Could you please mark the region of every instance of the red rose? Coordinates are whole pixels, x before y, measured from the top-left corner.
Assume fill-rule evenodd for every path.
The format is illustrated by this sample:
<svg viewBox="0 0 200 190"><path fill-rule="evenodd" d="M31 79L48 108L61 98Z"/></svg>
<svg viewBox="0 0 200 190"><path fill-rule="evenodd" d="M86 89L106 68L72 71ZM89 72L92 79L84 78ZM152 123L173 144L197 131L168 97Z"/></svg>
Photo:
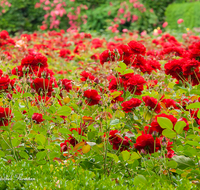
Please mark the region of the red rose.
<svg viewBox="0 0 200 190"><path fill-rule="evenodd" d="M64 58L68 57L66 56L71 54L70 50L66 49L61 49L59 55L60 57Z"/></svg>
<svg viewBox="0 0 200 190"><path fill-rule="evenodd" d="M35 54L31 53L33 54L30 54L23 59L22 58L21 65L23 67L30 67L30 69L34 70L32 71L37 71L39 67L40 68L43 68L48 67L47 60L47 58L41 54L39 53Z"/></svg>
<svg viewBox="0 0 200 190"><path fill-rule="evenodd" d="M106 50L100 54L100 62L102 65L106 62L110 61L114 61L115 59L115 53L109 50Z"/></svg>
<svg viewBox="0 0 200 190"><path fill-rule="evenodd" d="M131 140L126 136L125 135L124 139L120 133L120 131L116 130L111 130L109 133L109 141L112 146L113 144L113 150L118 150L120 147L120 151L128 150L130 148L130 144ZM104 136L105 138L105 135Z"/></svg>
<svg viewBox="0 0 200 190"><path fill-rule="evenodd" d="M67 79L63 79L61 80L63 88L63 89L67 91L68 93L71 89L72 91L72 81Z"/></svg>
<svg viewBox="0 0 200 190"><path fill-rule="evenodd" d="M3 74L3 72L0 68L0 78Z"/></svg>
<svg viewBox="0 0 200 190"><path fill-rule="evenodd" d="M128 44L128 45L130 48L132 53L136 54L140 54L145 55L146 49L144 45L138 42L133 40L134 41L130 41Z"/></svg>
<svg viewBox="0 0 200 190"><path fill-rule="evenodd" d="M6 108L0 107L0 126L8 126L9 122L12 117L11 114L11 110L8 108Z"/></svg>
<svg viewBox="0 0 200 190"><path fill-rule="evenodd" d="M160 141L157 137L155 141L153 137L151 134L142 134L141 136L137 137L136 142L134 145L137 150L141 152L142 150L147 153L152 153L156 152L161 148Z"/></svg>
<svg viewBox="0 0 200 190"><path fill-rule="evenodd" d="M45 93L49 96L51 96L51 94L53 90L53 88L52 83L54 82L55 87L57 87L57 83L53 80L50 79L50 80L42 78L36 78L36 80L35 78L31 84L31 88L35 90L37 90L35 91L39 94L37 95L42 95L40 94L44 95Z"/></svg>
<svg viewBox="0 0 200 190"><path fill-rule="evenodd" d="M109 82L109 88L108 86L109 90L116 90L121 87L123 87L123 83L121 78L120 77L118 78L115 77L111 75L112 76L108 76L107 79Z"/></svg>
<svg viewBox="0 0 200 190"><path fill-rule="evenodd" d="M87 81L85 80L90 79L92 82L95 78L92 74L85 71L83 71L80 75L82 76L81 81Z"/></svg>
<svg viewBox="0 0 200 190"><path fill-rule="evenodd" d="M125 91L126 89L133 94L134 93L136 95L141 95L144 88L144 85L146 82L143 77L138 74L134 75L135 74L133 74L129 75L126 79L125 77L124 83Z"/></svg>
<svg viewBox="0 0 200 190"><path fill-rule="evenodd" d="M0 77L0 91L4 91L8 89L10 82L11 82L9 76L7 75L3 77Z"/></svg>
<svg viewBox="0 0 200 190"><path fill-rule="evenodd" d="M86 104L90 106L92 106L98 104L101 98L101 97L96 90L90 89L85 91L83 96L87 98L87 100L85 100Z"/></svg>
<svg viewBox="0 0 200 190"><path fill-rule="evenodd" d="M144 101L146 106L149 107L150 110L154 110L156 113L160 113L161 112L161 108L160 103L156 100L158 99L152 98L154 97L145 96L141 98L144 100L142 101Z"/></svg>
<svg viewBox="0 0 200 190"><path fill-rule="evenodd" d="M126 112L126 113L131 112L133 108L137 107L143 102L139 99L135 98L132 98L128 101L126 101L121 104L122 108L123 106L122 110Z"/></svg>
<svg viewBox="0 0 200 190"><path fill-rule="evenodd" d="M36 124L38 124L44 121L42 114L36 113L35 112L32 116L32 120L35 121Z"/></svg>
<svg viewBox="0 0 200 190"><path fill-rule="evenodd" d="M12 69L12 74L15 75L20 76L18 77L23 77L23 75L22 66L20 65L21 66L17 66Z"/></svg>

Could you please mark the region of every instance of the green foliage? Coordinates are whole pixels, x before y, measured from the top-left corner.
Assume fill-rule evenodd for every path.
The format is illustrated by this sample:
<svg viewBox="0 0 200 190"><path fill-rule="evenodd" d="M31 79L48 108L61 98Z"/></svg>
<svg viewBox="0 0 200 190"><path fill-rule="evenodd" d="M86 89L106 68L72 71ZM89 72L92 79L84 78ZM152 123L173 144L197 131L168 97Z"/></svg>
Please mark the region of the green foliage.
<svg viewBox="0 0 200 190"><path fill-rule="evenodd" d="M176 0L152 0L154 1L150 0L143 0L143 4L144 3L146 7L151 8L152 8L156 15L158 19L158 21L157 25L159 25L163 23L165 19L165 11L168 5L174 2Z"/></svg>
<svg viewBox="0 0 200 190"><path fill-rule="evenodd" d="M38 30L38 25L41 25L45 11L42 9L36 9L34 8L36 3L39 1L35 0L27 1L25 0L9 0L9 2L13 5L7 9L5 13L1 15L0 24L0 29L6 30L10 33L14 33L19 31L23 32L24 31L33 31ZM0 9L1 11L1 6Z"/></svg>
<svg viewBox="0 0 200 190"><path fill-rule="evenodd" d="M99 189L100 190L106 189L119 190L123 189L128 190L146 189L151 190L156 189L161 190L173 190L174 186L170 184L170 182L165 179L165 177L159 179L154 176L148 176L148 177L144 174L135 175L133 178L128 178L126 179L121 175L117 177L112 175L103 177L99 173L95 173L90 171L84 170L81 167L77 166L71 162L68 162L67 165L63 165L56 162L50 163L52 164L47 163L46 165L37 165L36 163L29 161L21 161L17 163L14 162L10 164L9 163L5 164L1 159L0 164L0 174L1 178L0 183L0 189L30 189L34 190L53 189L63 189L78 190L80 189L84 190L88 189L93 190ZM174 181L177 190L181 190L182 188L189 189L198 189L198 187L193 184L187 179L184 178L181 180ZM179 158L180 162L178 163L182 164L183 158Z"/></svg>
<svg viewBox="0 0 200 190"><path fill-rule="evenodd" d="M200 13L199 11L200 7L200 2L195 2L191 3L182 3L172 4L167 7L166 12L166 20L168 23L169 28L174 29L178 29L179 27L178 23L177 25L177 21L178 19L182 19L184 20L183 25L188 28L200 27L200 19L199 21Z"/></svg>

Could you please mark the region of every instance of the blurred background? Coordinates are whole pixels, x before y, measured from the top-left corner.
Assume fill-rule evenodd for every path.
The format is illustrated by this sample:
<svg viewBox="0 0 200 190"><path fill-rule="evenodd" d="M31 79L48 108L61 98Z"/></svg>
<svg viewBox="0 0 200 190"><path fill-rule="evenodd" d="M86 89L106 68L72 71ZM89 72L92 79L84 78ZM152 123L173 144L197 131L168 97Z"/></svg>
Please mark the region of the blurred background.
<svg viewBox="0 0 200 190"><path fill-rule="evenodd" d="M102 33L106 31L110 31L114 33L122 32L127 30L130 31L136 30L140 32L151 32L156 29L160 29L164 31L166 26L170 29L174 29L178 30L180 26L176 23L178 19L184 19L184 27L189 28L196 28L197 31L200 26L200 0L33 0L29 1L25 0L0 0L0 30L7 30L10 34L30 32L38 30L58 30L62 29L66 30L73 29L77 29L84 32L95 31Z"/></svg>

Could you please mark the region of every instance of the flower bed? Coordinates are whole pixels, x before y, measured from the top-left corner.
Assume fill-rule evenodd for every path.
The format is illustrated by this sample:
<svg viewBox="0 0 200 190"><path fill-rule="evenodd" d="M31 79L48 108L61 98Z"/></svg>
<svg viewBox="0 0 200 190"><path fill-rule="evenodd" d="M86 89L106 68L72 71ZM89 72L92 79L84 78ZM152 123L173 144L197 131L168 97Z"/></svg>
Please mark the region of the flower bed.
<svg viewBox="0 0 200 190"><path fill-rule="evenodd" d="M90 34L73 31L66 33L62 30L58 32L52 31L45 33L22 34L22 36L11 38L6 31L0 32L1 67L0 74L0 152L2 172L2 179L0 183L3 188L26 187L29 183L36 189L36 184L41 183L41 188L63 188L70 184L75 190L81 187L88 188L86 183L91 183L91 189L99 188L104 189L109 187L115 189L126 188L130 189L163 188L173 189L175 188L198 189L200 174L199 150L200 118L200 92L199 88L200 78L200 38L191 33L185 34L180 43L173 35L165 34L155 39L145 36L140 37L135 33L129 33L114 37L109 40L94 37ZM74 183L70 175L74 178L75 182L79 180L74 172L83 174L85 183ZM22 173L13 167L30 169L30 175L22 169ZM24 177L33 178L35 180L18 180ZM41 180L43 175L49 184ZM105 177L105 186L101 186ZM44 171L40 171L40 166ZM16 176L11 178L11 174Z"/></svg>

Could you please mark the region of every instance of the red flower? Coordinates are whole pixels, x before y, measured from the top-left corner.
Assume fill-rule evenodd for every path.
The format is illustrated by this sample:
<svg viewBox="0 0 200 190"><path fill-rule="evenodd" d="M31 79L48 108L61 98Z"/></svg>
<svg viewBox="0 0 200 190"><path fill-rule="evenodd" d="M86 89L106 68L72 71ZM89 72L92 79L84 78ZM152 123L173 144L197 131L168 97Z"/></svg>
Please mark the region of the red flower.
<svg viewBox="0 0 200 190"><path fill-rule="evenodd" d="M165 72L167 75L171 75L172 77L177 79L178 80L182 79L181 76L183 72L183 63L184 63L183 59L175 59L171 61L169 61L169 62L165 64L164 69L165 67Z"/></svg>
<svg viewBox="0 0 200 190"><path fill-rule="evenodd" d="M154 110L156 113L160 113L161 112L161 108L160 103L156 100L158 99L152 98L154 97L145 96L141 98L144 100L142 101L144 101L146 106L148 106L150 110Z"/></svg>
<svg viewBox="0 0 200 190"><path fill-rule="evenodd" d="M33 69L31 70L35 71L39 68L43 68L48 67L47 60L47 58L41 54L40 53L34 54L32 53L30 54L23 59L22 58L21 65L23 67L32 67L29 69Z"/></svg>
<svg viewBox="0 0 200 190"><path fill-rule="evenodd" d="M59 56L63 58L67 58L68 57L66 56L71 54L70 50L66 49L61 49L59 55Z"/></svg>
<svg viewBox="0 0 200 190"><path fill-rule="evenodd" d="M34 113L32 116L32 120L35 121L36 124L38 124L44 121L43 116L43 115L38 113Z"/></svg>
<svg viewBox="0 0 200 190"><path fill-rule="evenodd" d="M131 112L133 108L137 107L143 102L139 99L135 98L132 98L128 101L126 101L121 104L122 108L123 106L122 110L126 112L126 113Z"/></svg>
<svg viewBox="0 0 200 190"><path fill-rule="evenodd" d="M151 153L157 152L161 147L160 142L161 141L157 138L154 140L153 136L150 134L142 134L141 136L137 137L136 142L134 145L137 150L141 152L143 150L144 152Z"/></svg>
<svg viewBox="0 0 200 190"><path fill-rule="evenodd" d="M72 88L72 81L67 79L63 79L61 80L63 88L63 89L67 91L68 93Z"/></svg>
<svg viewBox="0 0 200 190"><path fill-rule="evenodd" d="M100 54L100 62L102 65L106 62L110 61L114 61L115 59L115 53L109 50L106 50Z"/></svg>
<svg viewBox="0 0 200 190"><path fill-rule="evenodd" d="M90 89L85 91L83 96L87 98L87 100L85 100L86 104L90 106L92 106L98 104L101 98L101 97L96 90Z"/></svg>
<svg viewBox="0 0 200 190"><path fill-rule="evenodd" d="M12 69L12 74L15 75L20 76L18 77L23 77L23 75L22 66L20 65L21 66L17 66Z"/></svg>
<svg viewBox="0 0 200 190"><path fill-rule="evenodd" d="M93 81L95 78L92 74L85 71L83 71L80 75L82 76L81 81L87 81L85 80L89 79Z"/></svg>
<svg viewBox="0 0 200 190"><path fill-rule="evenodd" d="M160 102L164 103L166 108L168 108L172 107L176 109L177 109L176 103L177 102L172 99L164 99Z"/></svg>
<svg viewBox="0 0 200 190"><path fill-rule="evenodd" d="M130 148L130 144L131 140L126 136L123 138L120 133L120 131L116 130L111 130L109 133L109 141L112 146L113 144L113 150L118 150L120 147L120 151L128 150ZM104 136L105 138L105 135Z"/></svg>
<svg viewBox="0 0 200 190"><path fill-rule="evenodd" d="M133 74L129 76L131 77L126 80L124 80L125 91L126 89L133 94L134 93L136 95L141 95L144 87L143 87L146 82L143 77L137 74L135 75Z"/></svg>
<svg viewBox="0 0 200 190"><path fill-rule="evenodd" d="M9 76L7 75L3 76L5 77L0 77L0 91L4 91L8 89L10 82L11 82Z"/></svg>
<svg viewBox="0 0 200 190"><path fill-rule="evenodd" d="M145 55L146 49L144 45L138 42L133 40L134 41L130 41L128 44L128 45L130 48L132 53L136 54L140 54Z"/></svg>
<svg viewBox="0 0 200 190"><path fill-rule="evenodd" d="M53 85L52 87L53 81L56 88L57 87L57 83L53 80L50 79L50 80L42 78L36 78L36 80L35 78L31 84L31 88L35 90L37 90L35 91L39 94L37 95L44 95L45 93L49 96L51 96L51 94L53 91Z"/></svg>
<svg viewBox="0 0 200 190"><path fill-rule="evenodd" d="M109 82L109 88L108 86L109 90L116 90L121 87L123 87L123 83L121 78L117 78L111 75L112 76L108 76L107 79Z"/></svg>
<svg viewBox="0 0 200 190"><path fill-rule="evenodd" d="M191 60L187 59L189 60L184 60L186 61L184 65L183 66L183 74L186 75L190 75L194 74L194 72L198 73L200 64L200 62L194 59Z"/></svg>
<svg viewBox="0 0 200 190"><path fill-rule="evenodd" d="M12 117L11 114L11 110L8 108L6 108L0 107L0 126L8 126L9 122Z"/></svg>

